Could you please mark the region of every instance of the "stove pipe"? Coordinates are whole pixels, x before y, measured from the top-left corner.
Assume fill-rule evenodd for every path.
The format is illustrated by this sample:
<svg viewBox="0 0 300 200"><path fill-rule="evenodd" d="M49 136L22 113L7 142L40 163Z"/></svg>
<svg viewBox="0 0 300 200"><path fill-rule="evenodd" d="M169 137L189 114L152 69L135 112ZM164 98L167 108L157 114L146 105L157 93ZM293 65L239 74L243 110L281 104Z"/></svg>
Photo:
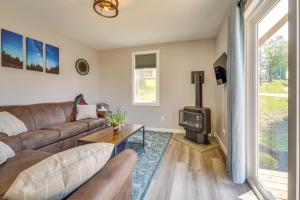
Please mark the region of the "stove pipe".
<svg viewBox="0 0 300 200"><path fill-rule="evenodd" d="M201 75L196 73L195 76L195 91L196 89L195 94L195 106L197 107L201 107L202 109L202 77Z"/></svg>

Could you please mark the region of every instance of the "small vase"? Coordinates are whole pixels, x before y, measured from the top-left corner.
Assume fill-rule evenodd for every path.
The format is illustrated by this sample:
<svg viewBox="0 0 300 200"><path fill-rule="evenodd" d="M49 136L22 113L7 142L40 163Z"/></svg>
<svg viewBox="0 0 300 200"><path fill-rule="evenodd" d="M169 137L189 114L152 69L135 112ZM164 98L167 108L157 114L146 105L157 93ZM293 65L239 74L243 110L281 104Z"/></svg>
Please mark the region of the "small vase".
<svg viewBox="0 0 300 200"><path fill-rule="evenodd" d="M113 125L114 133L117 133L119 130L119 125Z"/></svg>
<svg viewBox="0 0 300 200"><path fill-rule="evenodd" d="M118 133L120 130L120 126L118 125L113 125L113 129L115 134L119 134Z"/></svg>

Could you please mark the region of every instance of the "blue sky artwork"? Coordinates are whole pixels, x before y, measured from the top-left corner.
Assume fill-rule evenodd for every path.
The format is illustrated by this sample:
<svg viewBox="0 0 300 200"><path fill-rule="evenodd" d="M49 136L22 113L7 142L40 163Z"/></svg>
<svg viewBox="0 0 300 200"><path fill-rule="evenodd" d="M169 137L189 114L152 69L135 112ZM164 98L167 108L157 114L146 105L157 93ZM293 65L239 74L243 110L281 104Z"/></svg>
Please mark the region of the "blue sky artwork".
<svg viewBox="0 0 300 200"><path fill-rule="evenodd" d="M59 48L46 44L46 66L48 69L52 68L59 67Z"/></svg>
<svg viewBox="0 0 300 200"><path fill-rule="evenodd" d="M17 56L21 62L23 59L23 36L19 34L10 31L4 30L6 29L1 29L1 33L2 39L1 41L2 51L4 51L12 57L16 58Z"/></svg>
<svg viewBox="0 0 300 200"><path fill-rule="evenodd" d="M27 65L36 65L43 66L43 43L39 41L30 38L26 38L26 49L27 61Z"/></svg>

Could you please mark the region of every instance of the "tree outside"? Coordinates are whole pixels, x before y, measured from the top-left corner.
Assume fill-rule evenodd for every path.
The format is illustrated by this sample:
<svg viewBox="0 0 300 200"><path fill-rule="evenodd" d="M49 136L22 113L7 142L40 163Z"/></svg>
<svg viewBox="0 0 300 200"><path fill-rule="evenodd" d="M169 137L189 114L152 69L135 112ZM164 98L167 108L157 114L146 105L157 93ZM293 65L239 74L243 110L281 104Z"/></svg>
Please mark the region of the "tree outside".
<svg viewBox="0 0 300 200"><path fill-rule="evenodd" d="M278 36L274 38L273 38L268 42L263 45L261 49L261 56L262 60L261 75L262 76L266 77L269 82L272 82L273 79L278 80L286 80L287 78L288 62L288 41L285 40L283 36Z"/></svg>

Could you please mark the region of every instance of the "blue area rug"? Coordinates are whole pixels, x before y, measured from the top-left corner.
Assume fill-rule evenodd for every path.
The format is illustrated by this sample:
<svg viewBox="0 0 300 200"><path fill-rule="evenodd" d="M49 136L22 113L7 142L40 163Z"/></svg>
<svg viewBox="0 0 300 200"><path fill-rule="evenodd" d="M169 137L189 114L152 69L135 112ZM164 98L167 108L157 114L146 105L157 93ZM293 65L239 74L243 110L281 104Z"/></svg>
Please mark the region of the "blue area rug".
<svg viewBox="0 0 300 200"><path fill-rule="evenodd" d="M132 174L133 189L132 198L134 200L140 200L144 199L144 197L147 191L153 176L166 149L173 134L169 133L152 132L146 131L145 134L145 142L146 144L144 148L141 143L142 141L142 132L139 132L131 136L128 140L127 147L136 151L138 155L138 160L136 166L133 171Z"/></svg>

